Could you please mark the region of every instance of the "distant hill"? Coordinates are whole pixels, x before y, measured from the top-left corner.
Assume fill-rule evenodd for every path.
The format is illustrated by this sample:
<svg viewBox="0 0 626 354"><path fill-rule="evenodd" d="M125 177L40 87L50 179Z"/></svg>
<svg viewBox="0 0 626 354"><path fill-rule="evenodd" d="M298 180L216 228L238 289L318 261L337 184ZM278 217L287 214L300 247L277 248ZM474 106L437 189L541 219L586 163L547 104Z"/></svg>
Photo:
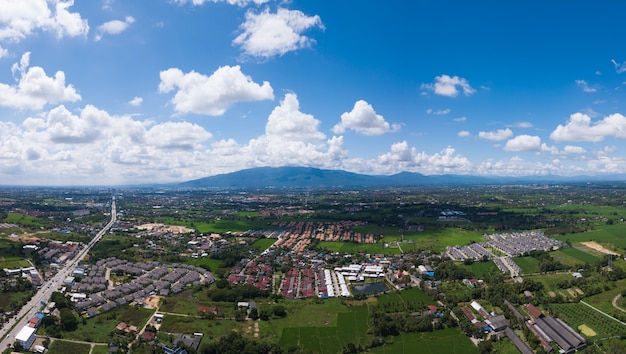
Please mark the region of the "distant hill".
<svg viewBox="0 0 626 354"><path fill-rule="evenodd" d="M395 175L387 176L364 175L338 170L328 170L305 167L259 167L230 173L207 177L181 183L179 187L204 188L249 188L253 189L266 188L325 188L405 186L412 186L446 184L494 183L493 179L482 177L451 175L427 176L417 173L403 172Z"/></svg>
<svg viewBox="0 0 626 354"><path fill-rule="evenodd" d="M357 174L340 170L329 170L305 167L258 167L189 181L178 184L179 187L196 188L225 188L248 189L277 188L346 188L427 186L442 185L515 184L540 183L572 183L595 182L602 183L612 181L623 183L626 179L624 175L598 176L580 176L574 177L552 176L502 177L489 177L465 175L432 175L428 176L418 173L404 172L389 176Z"/></svg>

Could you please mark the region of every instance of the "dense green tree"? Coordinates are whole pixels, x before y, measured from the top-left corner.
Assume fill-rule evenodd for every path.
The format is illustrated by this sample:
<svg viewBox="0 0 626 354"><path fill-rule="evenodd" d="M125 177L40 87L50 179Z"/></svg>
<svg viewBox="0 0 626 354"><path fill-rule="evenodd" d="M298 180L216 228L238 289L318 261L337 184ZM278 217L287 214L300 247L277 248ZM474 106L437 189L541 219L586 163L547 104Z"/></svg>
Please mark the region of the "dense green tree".
<svg viewBox="0 0 626 354"><path fill-rule="evenodd" d="M269 320L271 315L270 311L266 309L262 309L259 314L259 318L264 321L268 321Z"/></svg>
<svg viewBox="0 0 626 354"><path fill-rule="evenodd" d="M272 312L275 316L280 317L286 317L287 315L286 307L280 304L278 304L273 307Z"/></svg>
<svg viewBox="0 0 626 354"><path fill-rule="evenodd" d="M72 310L71 310L67 308L64 308L60 309L60 318L61 328L66 331L73 331L77 329L78 325L78 321Z"/></svg>
<svg viewBox="0 0 626 354"><path fill-rule="evenodd" d="M255 307L251 308L249 312L248 317L253 320L257 320L259 318L259 314L257 308L253 308Z"/></svg>

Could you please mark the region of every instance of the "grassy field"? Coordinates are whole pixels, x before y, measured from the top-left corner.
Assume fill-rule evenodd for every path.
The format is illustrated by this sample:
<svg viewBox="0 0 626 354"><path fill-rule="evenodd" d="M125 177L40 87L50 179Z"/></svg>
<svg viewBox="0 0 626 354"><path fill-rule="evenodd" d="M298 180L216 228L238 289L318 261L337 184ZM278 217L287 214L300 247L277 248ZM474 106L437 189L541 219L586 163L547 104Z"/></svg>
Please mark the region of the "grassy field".
<svg viewBox="0 0 626 354"><path fill-rule="evenodd" d="M105 314L100 315L93 318L85 319L84 324L82 323L82 319L79 319L79 324L77 330L70 332L62 331L63 338L103 343L109 343L115 332L116 325L122 322L141 328L155 311L151 310L126 306L127 307L120 307Z"/></svg>
<svg viewBox="0 0 626 354"><path fill-rule="evenodd" d="M369 225L353 229L362 233L373 233L376 235L384 235L383 239L376 244L359 244L348 242L321 242L320 246L334 252L347 252L352 253L363 251L373 254L398 254L409 251L421 249L431 249L437 252L444 251L446 246L465 245L473 241L477 242L484 241L482 234L478 232L472 232L455 228L448 228L422 232L409 233L405 233L403 237L403 243L401 233L398 229L382 228ZM400 242L401 251L396 247L385 247L385 245L396 241ZM389 234L384 232L389 230Z"/></svg>
<svg viewBox="0 0 626 354"><path fill-rule="evenodd" d="M251 245L251 247L260 251L262 251L268 248L274 243L278 240L276 239L266 238L262 238L257 240Z"/></svg>
<svg viewBox="0 0 626 354"><path fill-rule="evenodd" d="M66 354L71 353L82 354L86 354L90 352L91 346L87 344L76 343L56 340L51 343L49 347L48 354Z"/></svg>
<svg viewBox="0 0 626 354"><path fill-rule="evenodd" d="M399 296L406 301L417 301L424 302L426 306L427 305L431 304L435 304L434 300L433 300L425 293L419 288L410 288L412 289L405 290L398 293Z"/></svg>
<svg viewBox="0 0 626 354"><path fill-rule="evenodd" d="M504 354L519 354L520 352L511 341L507 339L503 339L503 340L498 341L493 344L493 353Z"/></svg>
<svg viewBox="0 0 626 354"><path fill-rule="evenodd" d="M397 248L385 248L382 242L375 244L360 244L349 242L334 242L324 241L319 243L319 246L330 251L334 252L357 253L362 251L367 253L374 254L384 254L388 255L393 254L401 254L400 250Z"/></svg>
<svg viewBox="0 0 626 354"><path fill-rule="evenodd" d="M461 262L458 263L458 266L466 269L472 272L476 278L482 278L486 275L495 272L500 272L496 265L493 261L488 261L486 262L475 262L470 265L466 265Z"/></svg>
<svg viewBox="0 0 626 354"><path fill-rule="evenodd" d="M157 221L165 224L185 226L196 230L201 233L216 233L237 232L243 232L253 229L251 230L268 229L267 221L250 220L215 220L207 222L200 222L189 220L180 220L172 218L162 218Z"/></svg>
<svg viewBox="0 0 626 354"><path fill-rule="evenodd" d="M91 353L92 354L107 354L109 353L108 346L106 345L95 345L92 350Z"/></svg>
<svg viewBox="0 0 626 354"><path fill-rule="evenodd" d="M391 292L375 297L379 304L394 303L403 304L403 307L405 308L410 304L420 305L420 307L424 307L435 304L435 302L419 288L410 288L412 289L405 290L398 292Z"/></svg>
<svg viewBox="0 0 626 354"><path fill-rule="evenodd" d="M371 352L381 354L428 354L432 353L467 354L479 353L478 348L457 328L449 328L432 332L403 334L393 338L393 344L386 344L381 347L372 349Z"/></svg>
<svg viewBox="0 0 626 354"><path fill-rule="evenodd" d="M472 291L472 289L465 285L460 282L444 282L440 288L442 292L459 297L465 297L470 298Z"/></svg>
<svg viewBox="0 0 626 354"><path fill-rule="evenodd" d="M567 266L583 265L585 263L594 264L600 259L598 256L588 253L576 248L571 247L565 248L550 253L550 255L557 261Z"/></svg>
<svg viewBox="0 0 626 354"><path fill-rule="evenodd" d="M217 338L233 330L243 333L249 333L250 321L239 322L232 320L234 313L233 303L222 303L210 302L204 291L195 293L190 292L184 293L182 297L168 298L161 306L159 311L179 314L180 315L166 314L160 330L166 332L203 332L206 338ZM334 338L339 338L336 329L344 319L342 315L351 311L354 307L348 308L338 299L311 299L295 301L282 301L278 303L286 307L288 315L284 318L273 318L268 321L258 321L260 338L269 341L280 341L286 328L291 328L293 335L293 328L302 328L304 340L313 341L320 332L325 335L332 329ZM217 306L221 316L226 317L210 320L196 317L199 305L208 306ZM257 299L257 306L260 311L271 308L277 304L268 300ZM360 323L367 323L367 311L364 311L365 318L359 318ZM312 328L319 328L310 336L306 335ZM297 338L302 337L298 333Z"/></svg>
<svg viewBox="0 0 626 354"><path fill-rule="evenodd" d="M612 305L612 299L617 295L621 293L626 287L626 279L622 279L615 282L616 288L585 298L585 302L607 313L611 314L617 311Z"/></svg>
<svg viewBox="0 0 626 354"><path fill-rule="evenodd" d="M216 319L212 320L193 317L170 315L166 314L159 331L173 333L193 333L200 332L204 334L204 338L218 338L234 330L239 331L243 331L245 323L227 319Z"/></svg>
<svg viewBox="0 0 626 354"><path fill-rule="evenodd" d="M162 300L159 311L174 313L184 315L194 316L198 315L198 306L217 307L220 317L230 318L234 317L234 311L233 303L229 302L213 302L207 297L205 292L198 292L200 293L190 294L190 297L170 297Z"/></svg>
<svg viewBox="0 0 626 354"><path fill-rule="evenodd" d="M29 267L32 265L26 260L21 258L11 257L10 258L0 257L0 269L8 268L9 269L14 269L22 267L27 268L25 267Z"/></svg>
<svg viewBox="0 0 626 354"><path fill-rule="evenodd" d="M211 271L215 271L216 269L221 267L223 263L221 260L208 258L199 258L195 259L190 259L184 263L188 264L203 268L207 268Z"/></svg>
<svg viewBox="0 0 626 354"><path fill-rule="evenodd" d="M570 280L573 278L571 274L567 273L553 273L551 274L545 274L528 276L524 277L528 279L534 281L543 283L545 291L553 291L558 293L562 291L565 293L568 293L566 291L558 288L557 283L562 280Z"/></svg>
<svg viewBox="0 0 626 354"><path fill-rule="evenodd" d="M595 229L584 233L572 234L556 236L554 238L564 241L569 240L573 243L577 243L587 241L595 241L602 244L607 243L612 245L618 248L618 250L623 250L626 246L626 240L623 236L626 232L626 224L622 223L617 223L613 225L608 225L604 224L600 225Z"/></svg>
<svg viewBox="0 0 626 354"><path fill-rule="evenodd" d="M68 233L49 231L43 231L41 232L37 232L35 236L42 238L46 238L57 241L64 242L70 241L88 243L92 239L92 235L85 235L81 234L73 233L72 232Z"/></svg>
<svg viewBox="0 0 626 354"><path fill-rule="evenodd" d="M514 258L515 263L519 265L522 270L522 273L525 274L534 273L538 273L540 270L539 266L539 262L534 258L532 257L526 256L524 257L518 257Z"/></svg>
<svg viewBox="0 0 626 354"><path fill-rule="evenodd" d="M367 335L369 314L367 306L355 306L350 308L350 312L342 312L337 315L337 325L325 327L285 327L279 342L281 346L287 348L296 346L299 344L303 347L316 353L336 353L341 351L342 347L350 343L366 345L368 337Z"/></svg>
<svg viewBox="0 0 626 354"><path fill-rule="evenodd" d="M6 311L11 311L21 306L27 302L32 297L33 291L23 291L21 292L0 292L0 308Z"/></svg>
<svg viewBox="0 0 626 354"><path fill-rule="evenodd" d="M46 222L34 216L18 213L13 212L9 212L3 222L11 224L15 224L17 225L31 227L35 227L39 228L47 225Z"/></svg>
<svg viewBox="0 0 626 354"><path fill-rule="evenodd" d="M449 227L441 229L434 229L421 232L405 232L403 235L401 230L397 228L384 227L380 227L376 225L365 225L367 226L356 227L352 230L365 234L372 233L376 235L383 235L385 242L406 240L412 240L415 246L407 245L408 248L413 247L423 249L433 249L439 252L444 250L446 246L463 245L469 244L472 241L479 242L485 240L481 233L464 230L453 227ZM403 249L406 244L402 243Z"/></svg>
<svg viewBox="0 0 626 354"><path fill-rule="evenodd" d="M451 227L442 229L422 232L418 233L405 233L404 238L406 240L413 240L417 248L422 249L431 249L436 252L440 252L444 251L446 246L462 245L466 245L472 242L481 242L485 240L482 234L483 233L468 231Z"/></svg>
<svg viewBox="0 0 626 354"><path fill-rule="evenodd" d="M586 263L593 264L598 261L600 257L573 247L568 247L570 248L565 248L558 251L559 253L563 253L568 255L581 261Z"/></svg>
<svg viewBox="0 0 626 354"><path fill-rule="evenodd" d="M280 301L279 304L286 306L288 314L285 318L279 319L273 319L270 321L273 328L266 334L268 335L277 334L277 337L280 337L280 332L283 328L294 327L300 327L337 326L337 318L338 314L348 312L349 308L342 304L340 299L333 298L325 300L313 299L294 301ZM266 307L273 307L273 303L262 303L257 302L260 310Z"/></svg>

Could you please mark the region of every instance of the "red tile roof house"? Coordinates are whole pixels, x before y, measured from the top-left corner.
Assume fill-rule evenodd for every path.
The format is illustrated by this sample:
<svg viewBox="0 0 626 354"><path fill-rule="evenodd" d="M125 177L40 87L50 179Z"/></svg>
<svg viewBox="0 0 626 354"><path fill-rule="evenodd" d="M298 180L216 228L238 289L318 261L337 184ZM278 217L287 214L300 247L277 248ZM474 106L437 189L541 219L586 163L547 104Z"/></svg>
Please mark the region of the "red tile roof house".
<svg viewBox="0 0 626 354"><path fill-rule="evenodd" d="M150 341L154 339L156 335L156 333L155 332L145 331L142 335L142 339L145 341Z"/></svg>
<svg viewBox="0 0 626 354"><path fill-rule="evenodd" d="M116 327L116 330L121 332L125 331L128 325L124 322L119 323Z"/></svg>

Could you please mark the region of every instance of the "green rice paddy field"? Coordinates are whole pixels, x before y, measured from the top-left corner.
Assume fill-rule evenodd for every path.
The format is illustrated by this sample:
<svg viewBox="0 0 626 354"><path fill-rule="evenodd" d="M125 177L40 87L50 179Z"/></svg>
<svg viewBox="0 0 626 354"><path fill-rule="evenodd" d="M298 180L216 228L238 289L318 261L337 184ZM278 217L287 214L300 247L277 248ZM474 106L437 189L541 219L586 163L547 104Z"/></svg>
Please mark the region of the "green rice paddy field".
<svg viewBox="0 0 626 354"><path fill-rule="evenodd" d="M337 326L327 327L296 327L284 328L279 342L282 347L290 347L300 345L307 349L317 353L336 353L341 351L344 346L350 343L357 344L366 345L368 337L367 332L369 325L369 315L367 306L364 305L360 306L351 307L349 312L338 313L337 318Z"/></svg>
<svg viewBox="0 0 626 354"><path fill-rule="evenodd" d="M574 266L574 265L587 263L590 264L595 264L600 258L600 257L590 253L585 252L577 248L571 247L567 247L550 253L551 256L557 261L567 266Z"/></svg>
<svg viewBox="0 0 626 354"><path fill-rule="evenodd" d="M425 307L429 305L434 305L436 304L422 289L416 287L408 289L402 291L390 292L380 296L376 297L378 304L399 304L406 308L409 304L417 305ZM397 309L400 311L402 309Z"/></svg>
<svg viewBox="0 0 626 354"><path fill-rule="evenodd" d="M385 344L384 346L372 349L371 352L381 354L428 354L432 353L461 354L470 354L479 353L478 348L457 328L450 328L432 332L403 334L393 338L393 344Z"/></svg>

